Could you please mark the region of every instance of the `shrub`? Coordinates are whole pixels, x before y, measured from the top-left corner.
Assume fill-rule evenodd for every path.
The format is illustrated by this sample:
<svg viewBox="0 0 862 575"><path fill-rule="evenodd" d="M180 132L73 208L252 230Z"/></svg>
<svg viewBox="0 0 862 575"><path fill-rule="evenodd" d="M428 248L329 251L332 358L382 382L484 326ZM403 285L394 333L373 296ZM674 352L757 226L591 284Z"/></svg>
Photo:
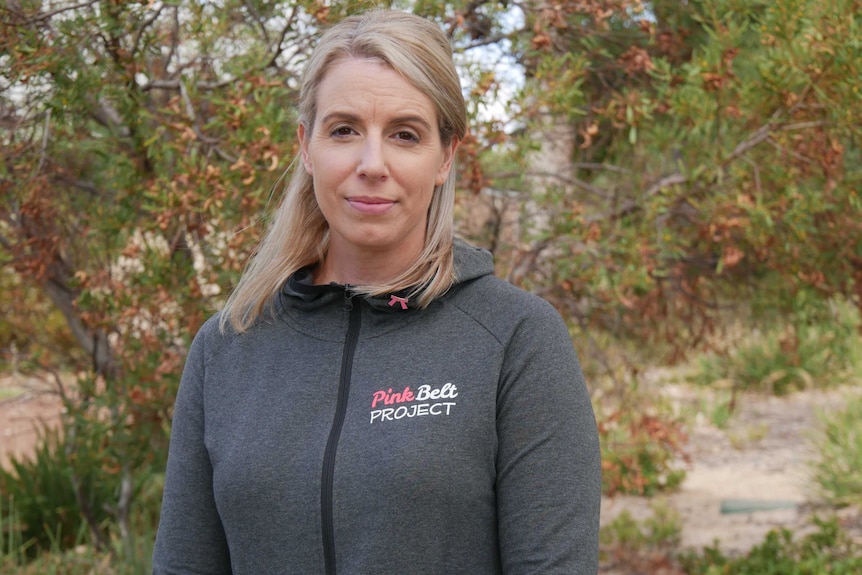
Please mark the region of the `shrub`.
<svg viewBox="0 0 862 575"><path fill-rule="evenodd" d="M685 477L685 470L682 465L687 459L684 449L687 438L682 423L668 410L637 391L619 406L603 414L601 409L598 410L598 422L602 453L603 491L609 497L619 493L649 496L676 489Z"/></svg>
<svg viewBox="0 0 862 575"><path fill-rule="evenodd" d="M651 506L653 513L650 517L640 522L634 519L628 510L624 510L612 521L600 529L601 561L608 566L612 566L618 570L641 572L658 572L671 563L674 549L680 544L682 528L678 513L661 501L654 501Z"/></svg>
<svg viewBox="0 0 862 575"><path fill-rule="evenodd" d="M640 522L634 519L628 510L624 510L613 520L601 529L600 538L603 546L621 546L631 550L641 550L661 548L670 549L674 548L679 544L682 530L679 514L672 508L662 501L654 501L651 505L653 515Z"/></svg>
<svg viewBox="0 0 862 575"><path fill-rule="evenodd" d="M6 546L0 550L0 556L22 553L32 558L44 550L69 548L86 538L87 524L78 501L84 501L93 522L99 524L107 518L110 503L114 497L114 486L103 481L96 482L94 473L75 478L72 466L66 453L64 440L56 430L45 430L38 448L31 458L11 459L11 470L0 469L0 500L5 503L5 512L0 515Z"/></svg>
<svg viewBox="0 0 862 575"><path fill-rule="evenodd" d="M834 412L823 413L820 417L821 429L812 437L817 456L811 463L816 490L829 502L836 505L862 504L862 397L855 397L846 404L845 408Z"/></svg>
<svg viewBox="0 0 862 575"><path fill-rule="evenodd" d="M694 383L710 385L720 382L729 383L735 391L756 390L780 395L815 385L829 385L840 383L856 372L861 364L858 312L845 302L836 300L824 305L813 305L801 295L796 300L796 308L778 322L774 317L765 322L764 329L738 339L726 353L708 355L700 358L697 371L691 378Z"/></svg>
<svg viewBox="0 0 862 575"><path fill-rule="evenodd" d="M834 575L856 575L862 571L862 550L839 526L835 518L826 520L814 518L817 531L795 541L792 533L785 529L771 531L762 543L752 549L747 555L737 558L729 558L720 551L717 544L700 552L691 552L680 556L679 561L685 573L693 575L821 575L827 573Z"/></svg>

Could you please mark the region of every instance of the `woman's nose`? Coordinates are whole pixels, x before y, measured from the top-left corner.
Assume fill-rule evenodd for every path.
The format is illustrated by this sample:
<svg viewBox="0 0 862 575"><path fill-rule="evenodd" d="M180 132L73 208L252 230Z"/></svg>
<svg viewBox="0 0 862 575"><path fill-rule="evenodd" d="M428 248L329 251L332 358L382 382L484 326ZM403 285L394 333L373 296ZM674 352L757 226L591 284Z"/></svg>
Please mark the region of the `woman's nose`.
<svg viewBox="0 0 862 575"><path fill-rule="evenodd" d="M357 174L373 179L388 177L388 169L385 157L382 138L374 136L364 138L357 168Z"/></svg>

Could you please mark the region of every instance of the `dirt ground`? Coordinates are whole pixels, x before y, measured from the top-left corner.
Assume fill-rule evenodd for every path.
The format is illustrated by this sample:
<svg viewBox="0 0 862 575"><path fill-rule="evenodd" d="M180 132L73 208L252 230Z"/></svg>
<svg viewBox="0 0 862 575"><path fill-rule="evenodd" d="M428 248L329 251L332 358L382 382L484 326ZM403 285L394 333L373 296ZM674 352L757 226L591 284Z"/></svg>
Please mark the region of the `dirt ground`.
<svg viewBox="0 0 862 575"><path fill-rule="evenodd" d="M47 426L54 426L58 423L62 407L60 400L55 394L50 394L47 385L39 381L9 376L0 376L0 466L7 467L11 457L21 458L31 453L38 440L40 432Z"/></svg>
<svg viewBox="0 0 862 575"><path fill-rule="evenodd" d="M698 416L689 432L688 452L691 458L686 479L679 491L664 498L664 503L678 512L682 523L682 546L700 548L719 540L722 549L729 553L743 552L761 541L768 531L779 526L799 531L807 525L813 499L807 463L813 456L809 438L816 425L818 412L840 408L846 401L848 390L803 391L786 397L746 396L739 401L739 410L724 430L711 424L706 416ZM56 425L60 415L61 403L36 382L0 376L0 465L7 465L11 455L20 457L30 452L38 439L38 430L44 425ZM611 520L626 509L638 520L652 515L651 500L634 497L617 497L603 501L603 524ZM721 513L722 502L738 500L787 504L787 508L736 513ZM681 405L696 406L702 399L687 387L664 386L663 391ZM857 509L844 511L846 524L856 534L862 533L862 517Z"/></svg>
<svg viewBox="0 0 862 575"><path fill-rule="evenodd" d="M664 503L678 512L683 524L681 546L699 549L718 540L723 551L730 554L743 553L762 541L769 531L776 528L787 528L795 532L804 532L817 508L809 463L816 455L810 440L818 424L818 414L841 408L852 389L821 391L803 391L784 397L747 395L739 400L737 411L724 429L719 429L704 415L698 415L689 433L688 453L692 456L680 491L664 498ZM625 509L637 519L652 515L651 501L635 497L617 497L603 502L603 523L610 521ZM847 508L839 513L845 527L862 543L862 511ZM668 385L663 391L679 403L693 405L698 401L693 389ZM722 505L735 503L765 506L776 504L778 509L722 513Z"/></svg>

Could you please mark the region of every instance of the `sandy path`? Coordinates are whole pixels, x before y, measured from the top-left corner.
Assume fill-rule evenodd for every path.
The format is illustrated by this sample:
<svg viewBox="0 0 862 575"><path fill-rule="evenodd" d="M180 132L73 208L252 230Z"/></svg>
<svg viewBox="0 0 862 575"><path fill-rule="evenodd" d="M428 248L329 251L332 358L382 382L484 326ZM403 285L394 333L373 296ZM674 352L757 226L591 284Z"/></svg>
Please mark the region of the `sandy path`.
<svg viewBox="0 0 862 575"><path fill-rule="evenodd" d="M814 456L809 438L818 424L817 414L823 410L839 409L845 402L848 390L803 391L786 397L746 396L740 400L740 407L725 429L718 429L701 417L689 432L689 451L691 462L685 481L679 491L666 497L667 504L679 513L683 524L681 546L699 548L712 544L717 539L725 552L740 553L761 542L770 529L781 528L799 531L809 525L810 504L816 497L812 490L808 463ZM618 497L603 503L603 522L610 521L626 508L636 519L651 516L650 500L634 497ZM722 502L741 499L768 502L794 502L798 507L725 514L721 512ZM670 387L667 391L682 401L691 401L691 390Z"/></svg>
<svg viewBox="0 0 862 575"><path fill-rule="evenodd" d="M44 391L44 385L37 382L8 377L0 377L0 466L7 467L11 457L21 458L31 453L38 441L41 430L46 426L54 426L58 423L62 407L58 396Z"/></svg>

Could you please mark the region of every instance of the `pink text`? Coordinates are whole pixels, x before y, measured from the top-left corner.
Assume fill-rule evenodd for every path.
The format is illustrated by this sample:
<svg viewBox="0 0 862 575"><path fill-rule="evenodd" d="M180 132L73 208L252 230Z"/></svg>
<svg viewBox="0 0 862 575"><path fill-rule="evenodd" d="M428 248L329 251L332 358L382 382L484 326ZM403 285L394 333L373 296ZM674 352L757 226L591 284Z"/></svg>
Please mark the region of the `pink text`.
<svg viewBox="0 0 862 575"><path fill-rule="evenodd" d="M394 393L391 388L387 391L381 390L374 392L372 399L372 408L375 408L381 400L385 405L389 405L413 401L415 397L409 386L399 393Z"/></svg>

